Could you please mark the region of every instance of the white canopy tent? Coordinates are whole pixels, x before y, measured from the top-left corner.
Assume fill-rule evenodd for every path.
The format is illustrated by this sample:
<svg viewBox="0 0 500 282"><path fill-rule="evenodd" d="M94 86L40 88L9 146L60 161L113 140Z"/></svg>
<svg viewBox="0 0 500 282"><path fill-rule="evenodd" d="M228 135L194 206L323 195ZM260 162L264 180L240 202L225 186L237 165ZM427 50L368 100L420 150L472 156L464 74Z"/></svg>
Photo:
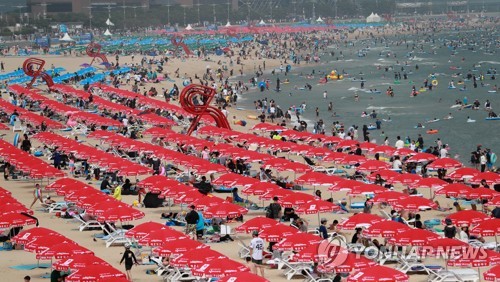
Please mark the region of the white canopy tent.
<svg viewBox="0 0 500 282"><path fill-rule="evenodd" d="M368 23L381 22L381 20L382 20L380 16L377 15L379 14L374 14L372 11L371 15L370 15L366 18L366 22Z"/></svg>
<svg viewBox="0 0 500 282"><path fill-rule="evenodd" d="M110 26L114 26L114 23L111 22L109 18L106 20L106 25Z"/></svg>
<svg viewBox="0 0 500 282"><path fill-rule="evenodd" d="M259 25L266 25L266 24L262 19L259 23Z"/></svg>
<svg viewBox="0 0 500 282"><path fill-rule="evenodd" d="M104 32L104 36L112 36L111 31L110 33L109 29L106 29L105 34Z"/></svg>
<svg viewBox="0 0 500 282"><path fill-rule="evenodd" d="M231 27L231 25L229 21L228 21L226 25L224 26L227 27Z"/></svg>
<svg viewBox="0 0 500 282"><path fill-rule="evenodd" d="M188 25L185 29L188 30L193 30L192 26L189 24Z"/></svg>
<svg viewBox="0 0 500 282"><path fill-rule="evenodd" d="M321 23L325 21L320 17L318 17L318 20L317 18L316 22L320 22Z"/></svg>
<svg viewBox="0 0 500 282"><path fill-rule="evenodd" d="M69 35L68 33L63 34L65 35L59 40L61 41L65 41L67 42L74 41Z"/></svg>

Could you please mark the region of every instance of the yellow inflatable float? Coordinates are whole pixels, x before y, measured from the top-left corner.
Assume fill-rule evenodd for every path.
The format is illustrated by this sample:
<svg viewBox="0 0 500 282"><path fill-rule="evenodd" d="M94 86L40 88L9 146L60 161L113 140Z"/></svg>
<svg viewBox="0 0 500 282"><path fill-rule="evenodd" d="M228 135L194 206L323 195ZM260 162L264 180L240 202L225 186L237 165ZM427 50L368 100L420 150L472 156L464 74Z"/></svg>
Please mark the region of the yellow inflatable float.
<svg viewBox="0 0 500 282"><path fill-rule="evenodd" d="M328 75L327 76L328 79L335 80L342 80L344 78L343 75L338 75L335 70L332 70L330 74Z"/></svg>

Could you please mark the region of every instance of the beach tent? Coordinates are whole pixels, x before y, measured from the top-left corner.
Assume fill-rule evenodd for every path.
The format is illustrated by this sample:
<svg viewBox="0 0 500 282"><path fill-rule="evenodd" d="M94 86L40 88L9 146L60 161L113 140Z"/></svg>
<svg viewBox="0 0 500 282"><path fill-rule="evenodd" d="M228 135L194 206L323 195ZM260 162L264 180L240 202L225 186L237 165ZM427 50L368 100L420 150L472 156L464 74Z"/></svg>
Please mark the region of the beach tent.
<svg viewBox="0 0 500 282"><path fill-rule="evenodd" d="M370 23L374 21L374 18L375 16L373 12L366 18L366 22L369 23Z"/></svg>
<svg viewBox="0 0 500 282"><path fill-rule="evenodd" d="M108 30L110 29L106 29L105 33L103 34L106 36L111 36L112 35L110 31Z"/></svg>
<svg viewBox="0 0 500 282"><path fill-rule="evenodd" d="M228 21L226 25L224 26L227 27L231 27L231 25L229 21Z"/></svg>
<svg viewBox="0 0 500 282"><path fill-rule="evenodd" d="M374 16L374 22L381 22L382 20L382 18L376 13Z"/></svg>
<svg viewBox="0 0 500 282"><path fill-rule="evenodd" d="M106 21L106 25L110 26L114 26L114 24L110 21L109 17Z"/></svg>
<svg viewBox="0 0 500 282"><path fill-rule="evenodd" d="M321 17L317 17L319 18L315 21L318 22L323 23L324 21Z"/></svg>
<svg viewBox="0 0 500 282"><path fill-rule="evenodd" d="M192 26L189 24L188 25L185 29L188 30L193 30Z"/></svg>
<svg viewBox="0 0 500 282"><path fill-rule="evenodd" d="M59 40L62 41L74 41L69 35L68 33L63 34L65 35Z"/></svg>
<svg viewBox="0 0 500 282"><path fill-rule="evenodd" d="M260 25L266 25L266 23L262 20L257 24Z"/></svg>

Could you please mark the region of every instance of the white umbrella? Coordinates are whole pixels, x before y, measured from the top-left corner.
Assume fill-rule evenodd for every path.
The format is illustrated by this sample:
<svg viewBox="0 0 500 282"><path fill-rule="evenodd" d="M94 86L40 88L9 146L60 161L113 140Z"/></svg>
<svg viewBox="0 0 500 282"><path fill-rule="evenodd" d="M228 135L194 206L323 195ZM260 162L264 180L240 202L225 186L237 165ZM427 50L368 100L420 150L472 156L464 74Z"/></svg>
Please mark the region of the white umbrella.
<svg viewBox="0 0 500 282"><path fill-rule="evenodd" d="M106 29L105 33L103 34L106 36L111 36L112 35L110 31L108 30L110 29Z"/></svg>
<svg viewBox="0 0 500 282"><path fill-rule="evenodd" d="M106 22L106 25L110 26L114 26L114 24L110 21L109 17Z"/></svg>
<svg viewBox="0 0 500 282"><path fill-rule="evenodd" d="M68 33L65 33L63 37L63 38L60 39L60 41L74 41L69 35Z"/></svg>

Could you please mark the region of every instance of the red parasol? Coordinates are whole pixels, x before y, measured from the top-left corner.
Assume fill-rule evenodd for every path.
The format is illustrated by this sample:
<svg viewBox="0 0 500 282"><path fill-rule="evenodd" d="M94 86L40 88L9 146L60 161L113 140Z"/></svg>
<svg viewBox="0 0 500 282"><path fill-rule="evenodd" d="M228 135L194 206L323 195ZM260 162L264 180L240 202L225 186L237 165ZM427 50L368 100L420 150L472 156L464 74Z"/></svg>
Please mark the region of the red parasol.
<svg viewBox="0 0 500 282"><path fill-rule="evenodd" d="M400 192L394 191L384 191L386 192L377 193L372 200L375 203L384 203L393 204L400 200L408 197L408 195Z"/></svg>
<svg viewBox="0 0 500 282"><path fill-rule="evenodd" d="M158 230L164 228L165 226L166 225L159 223L150 221L138 225L127 231L126 230L125 236L131 238L140 239L144 237L154 230Z"/></svg>
<svg viewBox="0 0 500 282"><path fill-rule="evenodd" d="M21 244L25 244L38 238L45 237L60 237L59 241L64 241L66 237L60 234L55 231L45 228L41 227L37 227L22 231L11 239L14 243Z"/></svg>
<svg viewBox="0 0 500 282"><path fill-rule="evenodd" d="M281 126L267 123L263 122L265 123L259 123L252 127L252 130L270 131L282 131L287 129Z"/></svg>
<svg viewBox="0 0 500 282"><path fill-rule="evenodd" d="M446 218L451 220L455 225L460 226L466 225L468 226L479 223L485 220L491 219L492 218L482 212L471 210L463 210L458 212L457 212L447 216Z"/></svg>
<svg viewBox="0 0 500 282"><path fill-rule="evenodd" d="M500 183L500 174L492 172L484 172L474 176L468 181L473 184L478 184L483 180L485 180L488 185L491 185Z"/></svg>
<svg viewBox="0 0 500 282"><path fill-rule="evenodd" d="M350 230L354 229L358 227L364 227L369 226L378 222L384 221L386 220L381 217L376 215L364 213L359 213L350 217L344 221L339 224L339 228L343 229Z"/></svg>
<svg viewBox="0 0 500 282"><path fill-rule="evenodd" d="M382 146L377 146L377 147L369 151L374 154L376 153L383 154L388 156L393 155L396 150L396 148L386 145L380 145Z"/></svg>
<svg viewBox="0 0 500 282"><path fill-rule="evenodd" d="M179 197L178 198L174 198L174 203L180 204L184 203L185 204L190 204L197 200L202 198L205 197L205 196L196 189L192 189L185 191L185 193Z"/></svg>
<svg viewBox="0 0 500 282"><path fill-rule="evenodd" d="M388 170L381 170L373 172L367 177L370 181L374 181L376 178L377 174L380 175L380 176L383 180L388 181L395 177L399 175L399 173L395 171L387 169Z"/></svg>
<svg viewBox="0 0 500 282"><path fill-rule="evenodd" d="M192 270L192 274L196 276L209 277L222 277L242 272L248 272L250 268L238 262L236 262L228 258L224 258L210 261L202 265L198 268Z"/></svg>
<svg viewBox="0 0 500 282"><path fill-rule="evenodd" d="M488 188L481 187L479 188L471 189L466 193L462 195L460 195L467 199L492 199L495 197L500 195L499 193L494 190L492 190Z"/></svg>
<svg viewBox="0 0 500 282"><path fill-rule="evenodd" d="M10 203L9 202L5 202L1 205L0 206L0 214L3 215L10 213L15 213L19 214L22 213L26 213L32 215L33 215L33 211L29 209L25 206L22 204L18 202L14 202Z"/></svg>
<svg viewBox="0 0 500 282"><path fill-rule="evenodd" d="M294 228L293 227L281 224L277 224L277 225L270 227L267 228L263 228L259 235L259 237L268 241L269 242L279 242L281 239L298 233L298 229Z"/></svg>
<svg viewBox="0 0 500 282"><path fill-rule="evenodd" d="M405 246L409 245L414 246L424 246L429 239L440 237L436 233L423 229L411 229L409 230L395 234L395 236L390 239L389 238L389 242L397 246Z"/></svg>
<svg viewBox="0 0 500 282"><path fill-rule="evenodd" d="M117 206L119 207L114 207L106 210L103 214L97 214L98 216L97 220L101 222L108 221L106 222L126 221L130 221L140 219L144 217L145 215L143 212L131 207L125 206Z"/></svg>
<svg viewBox="0 0 500 282"><path fill-rule="evenodd" d="M336 145L336 149L342 149L355 147L359 142L355 140L347 140L345 139L341 141Z"/></svg>
<svg viewBox="0 0 500 282"><path fill-rule="evenodd" d="M253 184L249 187L242 190L242 193L248 195L263 195L270 191L277 190L281 190L283 189L279 186L275 184L268 182L258 182L254 184Z"/></svg>
<svg viewBox="0 0 500 282"><path fill-rule="evenodd" d="M40 253L48 249L52 246L62 243L71 243L76 245L77 244L73 241L65 237L62 238L58 236L53 236L49 237L40 237L33 240L25 244L24 249L24 250L29 252Z"/></svg>
<svg viewBox="0 0 500 282"><path fill-rule="evenodd" d="M471 168L459 168L450 173L448 175L449 178L455 180L460 180L464 178L472 178L475 176L480 174L481 173L479 170Z"/></svg>
<svg viewBox="0 0 500 282"><path fill-rule="evenodd" d="M437 209L438 205L434 202L431 200L424 198L416 196L411 196L400 200L393 204L392 205L393 208L398 211L403 210L414 212L431 209Z"/></svg>
<svg viewBox="0 0 500 282"><path fill-rule="evenodd" d="M212 184L216 185L220 185L228 187L239 186L249 186L256 183L260 183L257 179L243 176L240 175L235 173L228 173L222 175L218 178L213 181Z"/></svg>
<svg viewBox="0 0 500 282"><path fill-rule="evenodd" d="M263 229L277 225L278 223L276 220L265 217L256 217L254 218L249 220L244 223L236 228L237 233L238 232L247 232L247 233L251 232L255 230L259 231Z"/></svg>
<svg viewBox="0 0 500 282"><path fill-rule="evenodd" d="M406 225L399 222L393 221L382 221L373 224L369 227L363 232L365 236L372 237L378 237L391 238L395 236L397 234L408 230L411 228Z"/></svg>
<svg viewBox="0 0 500 282"><path fill-rule="evenodd" d="M439 169L443 169L458 168L462 166L462 163L461 163L457 160L449 158L442 158L434 161L427 166L428 169L435 169L433 170Z"/></svg>
<svg viewBox="0 0 500 282"><path fill-rule="evenodd" d="M333 185L339 182L340 181L344 180L343 178L336 176L330 176L323 173L317 172L307 172L296 179L295 181L297 184L306 185L314 185L312 186L321 185Z"/></svg>
<svg viewBox="0 0 500 282"><path fill-rule="evenodd" d="M499 278L500 280L500 266L496 266L483 273L483 275L484 279L488 281L498 281Z"/></svg>
<svg viewBox="0 0 500 282"><path fill-rule="evenodd" d="M297 192L293 192L281 198L280 197L279 203L284 207L296 207L300 205L304 204L315 199L314 196L308 194Z"/></svg>
<svg viewBox="0 0 500 282"><path fill-rule="evenodd" d="M111 281L112 278L116 278L127 277L123 273L116 269L110 266L106 265L90 265L90 266L78 270L65 278L65 281L72 282L80 282L84 281L88 282L93 281Z"/></svg>
<svg viewBox="0 0 500 282"><path fill-rule="evenodd" d="M186 252L175 258L170 261L170 265L177 267L187 267L194 268L198 267L208 261L220 259L228 257L218 252L211 249L205 249L201 252Z"/></svg>
<svg viewBox="0 0 500 282"><path fill-rule="evenodd" d="M209 248L209 246L197 241L193 240L189 238L182 238L172 241L166 242L161 246L152 250L152 252L156 255L163 257L167 257L173 254L176 255L190 251L196 251L194 252L203 251L202 249Z"/></svg>
<svg viewBox="0 0 500 282"><path fill-rule="evenodd" d="M420 175L416 174L404 173L406 174L400 174L397 176L391 179L390 182L395 183L400 183L406 185L408 185L419 181L423 178Z"/></svg>
<svg viewBox="0 0 500 282"><path fill-rule="evenodd" d="M75 255L88 254L94 254L93 252L73 242L65 242L53 245L49 247L45 250L37 255L37 259L48 260L53 258L58 259L63 259L71 257Z"/></svg>
<svg viewBox="0 0 500 282"><path fill-rule="evenodd" d="M346 253L341 255L342 259L340 260L335 258L335 257L330 260L326 262L321 267L319 271L326 272L331 272L333 271L337 273L350 273L358 270L362 270L367 268L372 267L377 265L377 263L363 256L360 256L354 253L350 253L346 251ZM339 258L339 253L335 256Z"/></svg>
<svg viewBox="0 0 500 282"><path fill-rule="evenodd" d="M354 187L350 190L349 195L371 194L375 194L380 193L387 191L387 188L383 187L379 185L373 184L362 184L364 185Z"/></svg>
<svg viewBox="0 0 500 282"><path fill-rule="evenodd" d="M275 197L282 198L293 193L295 193L290 190L284 189L280 187L281 188L269 191L263 195L260 196L259 199L266 200L270 200L274 198Z"/></svg>
<svg viewBox="0 0 500 282"><path fill-rule="evenodd" d="M255 282L269 282L269 280L255 274L253 274L249 272L242 272L233 274L220 278L222 279L216 280L219 282L246 282L250 281Z"/></svg>
<svg viewBox="0 0 500 282"><path fill-rule="evenodd" d="M435 193L437 195L445 195L448 197L454 197L466 194L472 189L471 187L463 184L457 183L452 183L454 184L449 184L440 189L436 190Z"/></svg>
<svg viewBox="0 0 500 282"><path fill-rule="evenodd" d="M497 234L500 234L500 219L492 219L488 220L485 220L479 223L469 230L470 234L473 235L485 237L488 236L497 236Z"/></svg>
<svg viewBox="0 0 500 282"><path fill-rule="evenodd" d="M369 282L381 281L388 282L406 282L409 280L409 276L395 269L383 266L378 265L376 266L370 267L350 275L347 280L349 282L356 282L360 281Z"/></svg>
<svg viewBox="0 0 500 282"><path fill-rule="evenodd" d="M408 159L407 162L415 162L417 163L422 162L426 162L433 161L437 159L437 156L427 153L417 153Z"/></svg>
<svg viewBox="0 0 500 282"><path fill-rule="evenodd" d="M273 246L273 250L288 251L299 251L303 249L312 244L317 244L322 241L321 237L312 234L306 233L298 233L291 236L289 236L283 239L278 243Z"/></svg>
<svg viewBox="0 0 500 282"><path fill-rule="evenodd" d="M500 253L482 248L478 248L470 246L467 246L462 250L461 254L448 260L447 265L450 266L471 268L474 267L480 267L491 266L500 264Z"/></svg>
<svg viewBox="0 0 500 282"><path fill-rule="evenodd" d="M52 264L52 267L59 271L78 270L77 269L85 268L91 265L109 265L108 263L92 254L77 254L65 259L62 259Z"/></svg>
<svg viewBox="0 0 500 282"><path fill-rule="evenodd" d="M227 202L223 200L223 199L209 195L201 198L200 198L191 204L194 204L197 210L203 210L212 207L218 206Z"/></svg>
<svg viewBox="0 0 500 282"><path fill-rule="evenodd" d="M391 166L388 163L376 160L368 160L356 168L359 171L369 171L371 172L386 169L387 169Z"/></svg>
<svg viewBox="0 0 500 282"><path fill-rule="evenodd" d="M343 180L332 186L328 188L328 190L333 191L351 191L353 188L362 186L366 184L366 183L360 181L352 180Z"/></svg>
<svg viewBox="0 0 500 282"><path fill-rule="evenodd" d="M432 238L427 241L424 245L424 247L419 250L419 255L423 257L430 256L442 256L444 255L447 259L451 257L459 255L464 253L465 249L469 246L469 244L457 239L452 239L444 237L440 237L438 238Z"/></svg>
<svg viewBox="0 0 500 282"><path fill-rule="evenodd" d="M361 164L367 161L367 160L365 157L357 155L345 155L344 158L339 161L337 161L341 164L348 165L352 165Z"/></svg>
<svg viewBox="0 0 500 282"><path fill-rule="evenodd" d="M235 204L234 204L226 202L219 205L210 207L204 210L203 213L206 218L214 218L212 217L221 218L233 218L241 216L242 214L246 214L248 211L247 209Z"/></svg>
<svg viewBox="0 0 500 282"><path fill-rule="evenodd" d="M312 244L299 251L299 252L293 255L293 260L301 262L312 262L310 261L319 262L323 262L328 259L332 257L340 252L345 252L346 250L338 245L332 244L325 240L318 244Z"/></svg>
<svg viewBox="0 0 500 282"><path fill-rule="evenodd" d="M161 229L153 230L146 236L138 240L138 243L142 245L155 246L160 246L166 242L167 242L183 238L185 238L184 234L169 227L164 227Z"/></svg>
<svg viewBox="0 0 500 282"><path fill-rule="evenodd" d="M438 189L442 188L447 185L448 185L448 182L445 181L438 178L428 177L430 178L423 178L418 181L414 183L410 183L409 186L413 188L431 188Z"/></svg>
<svg viewBox="0 0 500 282"><path fill-rule="evenodd" d="M301 214L303 213L308 214L312 214L330 212L337 211L341 209L340 206L327 201L316 199L315 199L300 205L299 206L296 211L297 213Z"/></svg>
<svg viewBox="0 0 500 282"><path fill-rule="evenodd" d="M19 213L10 213L6 214L3 214L0 218L0 228L3 228L8 229L14 227L21 227L27 225L32 225L37 223L37 220L35 219Z"/></svg>

